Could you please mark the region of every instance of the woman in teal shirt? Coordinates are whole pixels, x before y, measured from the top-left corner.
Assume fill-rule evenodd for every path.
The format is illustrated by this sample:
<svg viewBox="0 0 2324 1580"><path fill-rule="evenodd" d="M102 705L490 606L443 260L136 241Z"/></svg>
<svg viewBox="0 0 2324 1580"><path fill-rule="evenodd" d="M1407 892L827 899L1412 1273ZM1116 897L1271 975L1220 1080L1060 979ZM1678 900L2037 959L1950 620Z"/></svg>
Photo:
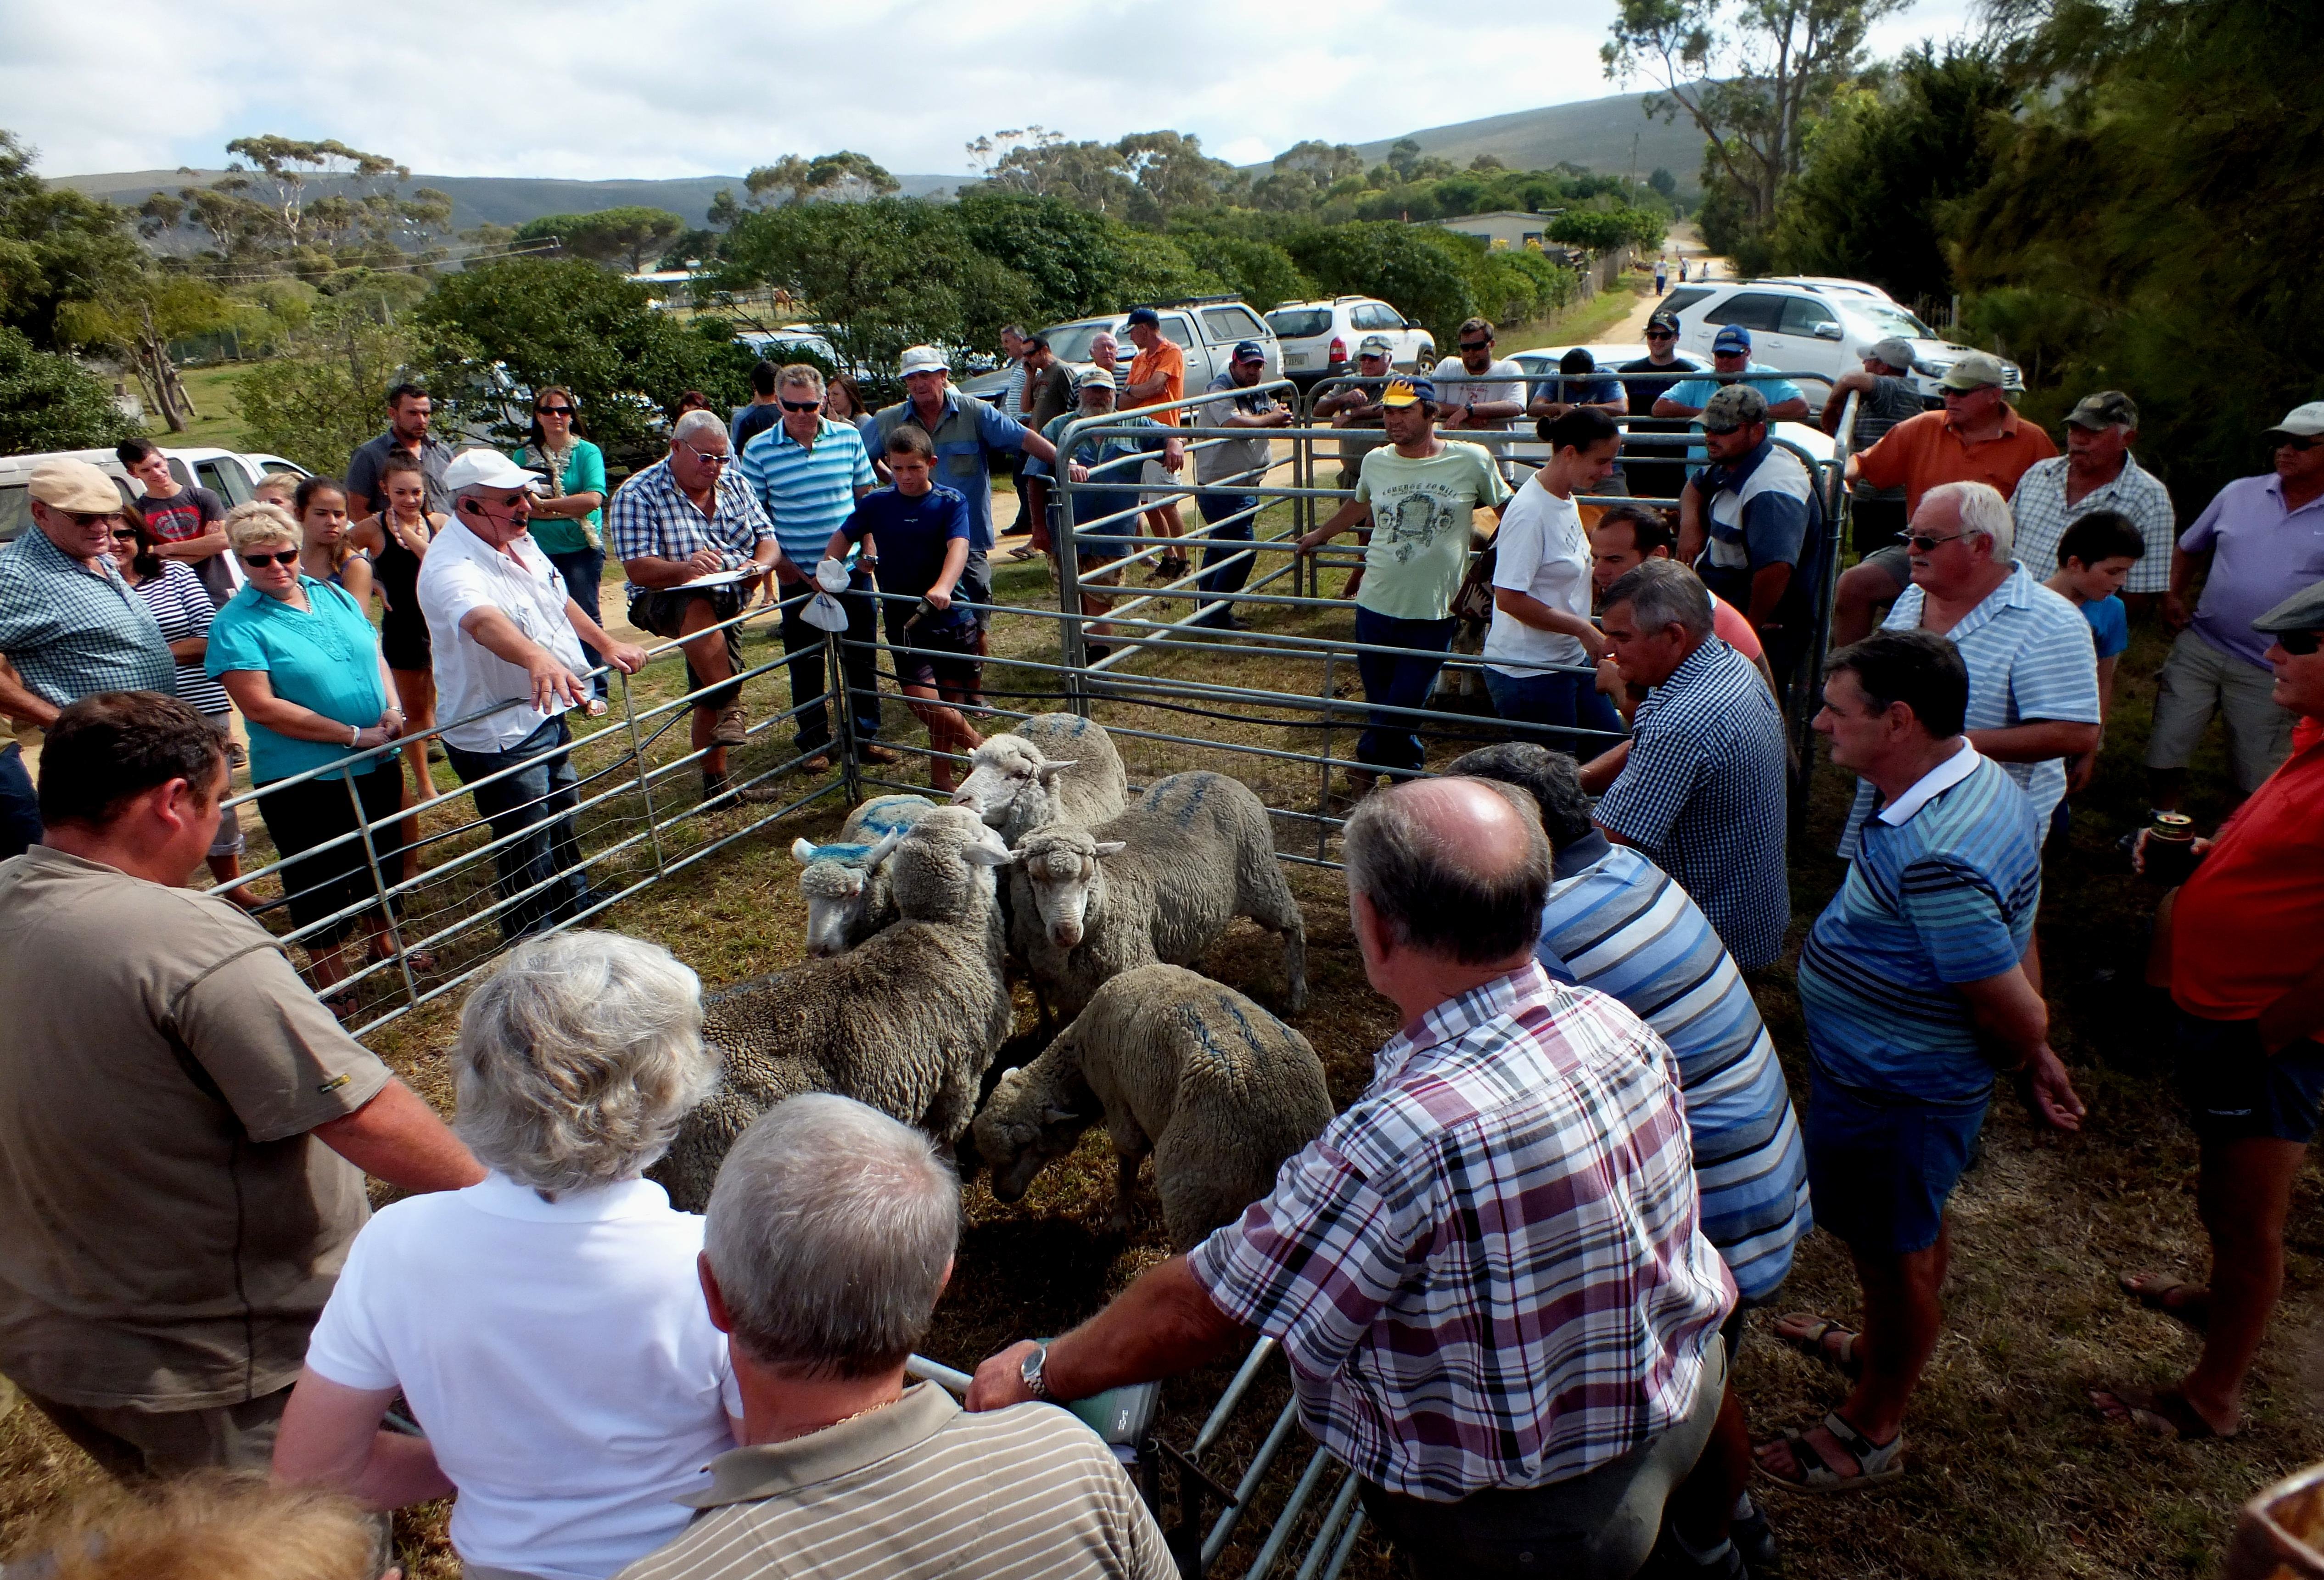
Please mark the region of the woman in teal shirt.
<svg viewBox="0 0 2324 1580"><path fill-rule="evenodd" d="M310 770L328 769L396 740L404 723L374 632L357 600L344 589L300 572L301 531L279 506L254 502L232 512L226 523L230 544L248 579L212 623L204 668L226 688L248 725L250 768L263 822L287 864L281 874L295 929L322 924L304 939L318 989L327 990L348 975L342 947L360 920L376 960L393 952L385 913L375 905L354 916L337 916L376 893L357 819L371 823L381 871L393 873L401 865L400 774L395 755L386 753L309 779L296 778ZM343 1018L355 1008L350 992L325 999Z"/></svg>
<svg viewBox="0 0 2324 1580"><path fill-rule="evenodd" d="M600 606L599 592L604 559L602 508L607 494L606 474L601 449L581 435L578 404L567 389L549 385L534 394L534 420L528 443L512 457L519 465L542 472L548 480L546 496L533 499L530 534L564 580L571 596L595 617ZM607 697L607 679L602 669L593 681L597 697Z"/></svg>

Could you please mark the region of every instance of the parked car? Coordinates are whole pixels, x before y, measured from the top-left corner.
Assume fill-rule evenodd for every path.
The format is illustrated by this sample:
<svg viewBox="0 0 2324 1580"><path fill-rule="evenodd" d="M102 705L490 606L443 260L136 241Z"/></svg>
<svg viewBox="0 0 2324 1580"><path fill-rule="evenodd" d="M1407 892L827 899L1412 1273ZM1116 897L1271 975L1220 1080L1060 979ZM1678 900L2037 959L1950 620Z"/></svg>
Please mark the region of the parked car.
<svg viewBox="0 0 2324 1580"><path fill-rule="evenodd" d="M1266 318L1281 345L1283 365L1288 377L1304 388L1329 376L1343 374L1352 365L1360 342L1370 335L1381 335L1390 341L1392 366L1407 371L1430 365L1436 359L1433 336L1383 300L1360 295L1343 295L1333 299L1280 303Z"/></svg>
<svg viewBox="0 0 2324 1580"><path fill-rule="evenodd" d="M308 476L307 469L283 457L268 454L238 452L210 447L164 448L172 474L181 485L206 487L217 493L230 508L252 499L257 484L271 472L286 471ZM13 540L30 526L28 487L32 472L49 460L69 458L89 462L114 478L128 501L142 497L143 486L132 479L112 449L88 449L0 457L0 543Z"/></svg>
<svg viewBox="0 0 2324 1580"><path fill-rule="evenodd" d="M1812 424L1789 422L1775 424L1773 436L1797 446L1819 462L1829 462L1834 451L1834 440ZM1529 400L1534 381L1555 377L1563 358L1573 346L1535 348L1513 354L1512 358L1526 371ZM1586 346L1600 371L1618 370L1623 364L1646 357L1648 352L1643 343L1602 343ZM1519 430L1526 437L1508 447L1508 456L1517 465L1529 469L1539 467L1548 457L1548 448L1533 436L1530 420ZM1678 351L1675 358L1694 374L1712 372L1709 356Z"/></svg>
<svg viewBox="0 0 2324 1580"><path fill-rule="evenodd" d="M1185 356L1185 393L1194 395L1228 367L1234 346L1245 340L1259 342L1266 355L1263 379L1282 377L1283 359L1275 331L1239 298L1222 296L1150 304L1159 315L1161 334L1180 346ZM1076 365L1091 363L1090 345L1101 332L1111 332L1119 342L1121 364L1126 367L1136 352L1127 334L1125 312L1075 319L1048 326L1040 331L1059 360ZM1002 367L954 382L965 392L991 401L1008 384L1009 369Z"/></svg>
<svg viewBox="0 0 2324 1580"><path fill-rule="evenodd" d="M1826 379L1860 369L1864 355L1883 337L1902 337L1914 345L1913 383L1927 405L1941 406L1938 381L1971 347L1941 338L1917 317L1864 282L1794 277L1683 286L1666 294L1657 310L1679 319L1681 348L1707 356L1719 328L1732 324L1751 331L1754 360L1783 371L1822 374ZM1803 380L1801 387L1812 409L1820 410L1829 385ZM2010 392L2023 393L2023 375L2015 364L2003 359Z"/></svg>

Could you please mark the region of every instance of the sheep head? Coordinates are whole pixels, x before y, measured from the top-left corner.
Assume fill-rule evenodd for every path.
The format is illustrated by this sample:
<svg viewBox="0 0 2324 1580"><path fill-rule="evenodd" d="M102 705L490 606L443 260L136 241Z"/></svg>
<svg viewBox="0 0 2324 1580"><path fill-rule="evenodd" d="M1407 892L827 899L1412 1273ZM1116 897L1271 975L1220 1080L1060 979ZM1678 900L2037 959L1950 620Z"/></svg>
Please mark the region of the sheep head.
<svg viewBox="0 0 2324 1580"><path fill-rule="evenodd" d="M970 771L952 798L952 805L977 810L990 827L1005 827L1012 812L1029 812L1035 808L1019 804L1028 799L1041 805L1053 805L1058 775L1074 765L1073 760L1048 761L1038 746L1020 736L1003 733L987 739L973 750Z"/></svg>
<svg viewBox="0 0 2324 1580"><path fill-rule="evenodd" d="M1031 1070L1022 1067L1006 1072L971 1128L978 1156L990 1169L990 1188L997 1201L1010 1205L1020 1199L1042 1169L1049 1162L1072 1151L1082 1134L1097 1116L1058 1105L1057 1095L1036 1086Z"/></svg>
<svg viewBox="0 0 2324 1580"><path fill-rule="evenodd" d="M900 914L910 919L949 922L964 919L980 907L991 907L995 891L993 870L1014 859L999 835L985 826L976 812L965 808L938 808L923 816L900 840L890 863L890 892Z"/></svg>
<svg viewBox="0 0 2324 1580"><path fill-rule="evenodd" d="M1037 913L1048 941L1058 949L1070 950L1080 946L1086 933L1094 900L1102 896L1099 860L1124 850L1124 842L1098 842L1087 829L1073 824L1052 824L1026 836L1013 852L1030 886Z"/></svg>
<svg viewBox="0 0 2324 1580"><path fill-rule="evenodd" d="M901 836L890 831L875 845L835 844L818 846L803 838L796 840L791 854L803 866L798 887L807 907L807 949L811 957L829 957L847 952L851 938L864 919L869 903L873 870L892 853Z"/></svg>

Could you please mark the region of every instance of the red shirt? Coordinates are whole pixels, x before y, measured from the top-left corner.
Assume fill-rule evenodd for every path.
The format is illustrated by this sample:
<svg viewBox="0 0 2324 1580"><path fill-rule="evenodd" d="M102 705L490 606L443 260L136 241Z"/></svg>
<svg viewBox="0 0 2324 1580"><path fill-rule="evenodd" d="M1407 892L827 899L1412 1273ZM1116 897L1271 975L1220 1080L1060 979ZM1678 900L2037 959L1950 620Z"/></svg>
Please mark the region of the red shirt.
<svg viewBox="0 0 2324 1580"><path fill-rule="evenodd" d="M2311 744L2285 762L2221 828L2217 842L2179 893L2172 922L2172 994L2181 1009L2208 1020L2251 1020L2324 964L2324 744Z"/></svg>

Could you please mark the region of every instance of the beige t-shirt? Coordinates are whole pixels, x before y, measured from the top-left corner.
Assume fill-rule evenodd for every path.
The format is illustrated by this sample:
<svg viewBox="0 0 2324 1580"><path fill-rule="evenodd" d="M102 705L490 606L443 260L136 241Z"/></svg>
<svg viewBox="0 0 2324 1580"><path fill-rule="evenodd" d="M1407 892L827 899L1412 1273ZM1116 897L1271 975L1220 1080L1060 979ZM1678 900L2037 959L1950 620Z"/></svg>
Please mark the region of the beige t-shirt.
<svg viewBox="0 0 2324 1580"><path fill-rule="evenodd" d="M309 1332L368 1209L362 1172L304 1132L361 1108L392 1077L314 998L272 936L230 904L40 845L0 865L0 1370L30 1391L67 1405L180 1410L235 1403L280 1390L297 1378Z"/></svg>

